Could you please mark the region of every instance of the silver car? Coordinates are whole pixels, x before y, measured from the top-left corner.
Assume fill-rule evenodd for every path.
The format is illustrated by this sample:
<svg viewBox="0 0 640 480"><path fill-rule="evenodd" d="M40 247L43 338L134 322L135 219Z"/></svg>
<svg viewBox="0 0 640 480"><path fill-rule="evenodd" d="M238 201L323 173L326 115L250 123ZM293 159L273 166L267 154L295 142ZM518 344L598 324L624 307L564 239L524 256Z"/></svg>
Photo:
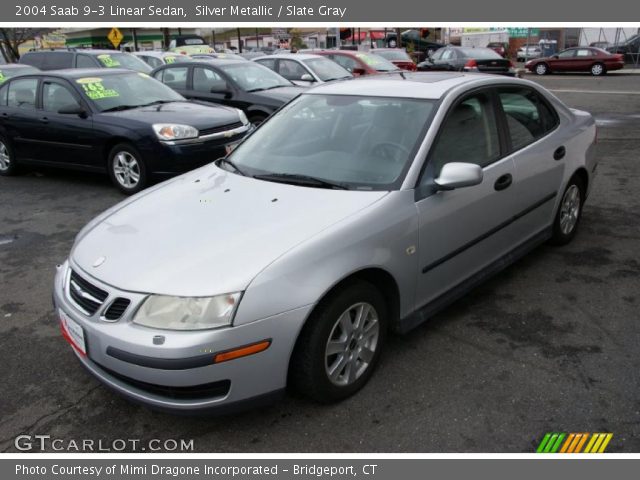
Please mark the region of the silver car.
<svg viewBox="0 0 640 480"><path fill-rule="evenodd" d="M183 411L225 410L273 400L289 385L320 402L342 400L364 386L378 362L389 332L407 332L491 275L546 240L562 245L573 238L596 171L594 118L588 113L568 108L543 88L529 81L476 74L407 72L323 85L303 93L262 124L226 158L139 193L98 216L79 233L67 261L58 267L53 298L63 332L82 364L102 382L128 398L159 409Z"/></svg>
<svg viewBox="0 0 640 480"><path fill-rule="evenodd" d="M326 57L319 55L300 53L295 54L289 53L280 53L256 58L251 60L267 67L299 86L313 86L330 81L350 79L353 75L348 70Z"/></svg>

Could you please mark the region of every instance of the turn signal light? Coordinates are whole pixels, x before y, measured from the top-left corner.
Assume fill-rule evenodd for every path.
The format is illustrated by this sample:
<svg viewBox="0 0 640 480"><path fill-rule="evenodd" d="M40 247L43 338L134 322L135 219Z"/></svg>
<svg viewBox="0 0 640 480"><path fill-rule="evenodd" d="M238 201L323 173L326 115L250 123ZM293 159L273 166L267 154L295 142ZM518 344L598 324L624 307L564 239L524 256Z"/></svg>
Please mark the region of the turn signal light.
<svg viewBox="0 0 640 480"><path fill-rule="evenodd" d="M240 347L216 354L214 358L214 363L220 363L251 355L264 351L269 348L272 340L265 340Z"/></svg>

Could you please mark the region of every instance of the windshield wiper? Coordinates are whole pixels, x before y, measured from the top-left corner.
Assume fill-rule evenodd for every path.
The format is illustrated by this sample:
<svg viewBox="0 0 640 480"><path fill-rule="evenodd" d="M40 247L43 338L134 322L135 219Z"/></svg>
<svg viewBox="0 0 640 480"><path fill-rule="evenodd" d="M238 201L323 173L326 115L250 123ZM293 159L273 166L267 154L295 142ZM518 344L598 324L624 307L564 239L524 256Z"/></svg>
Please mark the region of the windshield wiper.
<svg viewBox="0 0 640 480"><path fill-rule="evenodd" d="M110 112L126 110L130 109L137 108L140 106L138 105L121 105L117 106L102 110L103 114L105 112Z"/></svg>
<svg viewBox="0 0 640 480"><path fill-rule="evenodd" d="M164 104L169 103L173 103L173 101L171 100L158 100L145 104L138 105L138 107L148 107L150 106Z"/></svg>
<svg viewBox="0 0 640 480"><path fill-rule="evenodd" d="M269 90L276 88L278 88L287 86L289 85L273 85L275 86L265 87L259 87L252 89L247 90L247 92L253 92Z"/></svg>
<svg viewBox="0 0 640 480"><path fill-rule="evenodd" d="M264 174L254 175L253 178L261 180L298 185L302 185L313 186L323 188L348 190L348 187L342 184L307 175L287 173L274 173L270 174Z"/></svg>
<svg viewBox="0 0 640 480"><path fill-rule="evenodd" d="M238 173L243 176L246 176L246 172L245 174L234 162L230 160L225 157L224 157L217 159L214 163L218 164L223 163L224 163L230 166Z"/></svg>

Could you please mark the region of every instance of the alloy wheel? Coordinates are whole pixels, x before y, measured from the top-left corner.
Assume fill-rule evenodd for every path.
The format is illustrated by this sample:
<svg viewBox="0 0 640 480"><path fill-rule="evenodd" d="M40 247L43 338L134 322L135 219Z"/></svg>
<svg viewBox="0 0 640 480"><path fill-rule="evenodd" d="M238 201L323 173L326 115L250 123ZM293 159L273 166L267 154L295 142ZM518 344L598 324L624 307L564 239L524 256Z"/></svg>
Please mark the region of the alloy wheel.
<svg viewBox="0 0 640 480"><path fill-rule="evenodd" d="M374 358L380 335L380 324L378 314L371 304L362 302L352 305L339 316L332 329L325 348L325 373L332 384L343 387L350 385L360 378L369 367Z"/></svg>
<svg viewBox="0 0 640 480"><path fill-rule="evenodd" d="M114 156L113 163L113 170L115 177L119 184L128 189L132 189L136 187L140 180L140 166L137 159L130 153L125 151L120 151Z"/></svg>
<svg viewBox="0 0 640 480"><path fill-rule="evenodd" d="M546 74L547 70L547 68L545 64L541 63L542 64L538 64L535 69L537 74L539 75L543 75Z"/></svg>
<svg viewBox="0 0 640 480"><path fill-rule="evenodd" d="M4 143L5 142L0 141L0 171L8 171L11 165L11 160L8 148Z"/></svg>
<svg viewBox="0 0 640 480"><path fill-rule="evenodd" d="M591 73L596 76L603 74L604 70L604 69L603 65L599 64L596 64L591 67Z"/></svg>
<svg viewBox="0 0 640 480"><path fill-rule="evenodd" d="M563 234L566 235L570 234L576 226L578 221L581 205L581 196L579 187L574 184L569 187L562 198L560 213L560 228Z"/></svg>

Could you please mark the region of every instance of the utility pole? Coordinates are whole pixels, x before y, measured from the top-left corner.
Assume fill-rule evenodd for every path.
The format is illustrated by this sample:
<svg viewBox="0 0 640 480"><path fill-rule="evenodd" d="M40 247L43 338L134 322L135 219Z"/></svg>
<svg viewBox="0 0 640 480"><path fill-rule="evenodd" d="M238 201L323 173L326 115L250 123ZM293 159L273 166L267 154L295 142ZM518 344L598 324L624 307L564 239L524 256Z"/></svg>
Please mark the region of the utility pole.
<svg viewBox="0 0 640 480"><path fill-rule="evenodd" d="M237 32L238 44L239 53L243 53L242 44L240 30L240 28L237 28Z"/></svg>

